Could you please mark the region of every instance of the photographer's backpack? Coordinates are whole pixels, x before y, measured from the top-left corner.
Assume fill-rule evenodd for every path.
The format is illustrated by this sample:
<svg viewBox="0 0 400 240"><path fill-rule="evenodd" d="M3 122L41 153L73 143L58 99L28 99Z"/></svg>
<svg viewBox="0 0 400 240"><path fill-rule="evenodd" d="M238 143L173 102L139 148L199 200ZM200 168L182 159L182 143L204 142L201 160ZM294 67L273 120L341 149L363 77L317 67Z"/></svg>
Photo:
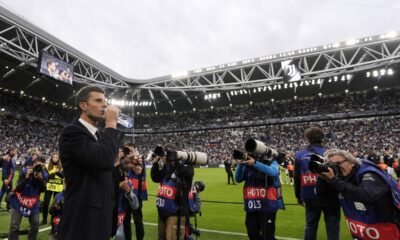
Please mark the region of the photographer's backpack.
<svg viewBox="0 0 400 240"><path fill-rule="evenodd" d="M383 171L375 164L370 161L366 160L362 160L362 164L369 166L362 172L367 172L369 168L369 169L373 168L377 170L373 172L376 173L387 183L390 188L393 200L393 203L397 210L395 214L394 215L394 220L397 224L399 228L400 226L400 186L396 180L389 174L387 172ZM361 180L359 177L357 180L358 184L359 182L360 184ZM358 175L361 177L362 174Z"/></svg>

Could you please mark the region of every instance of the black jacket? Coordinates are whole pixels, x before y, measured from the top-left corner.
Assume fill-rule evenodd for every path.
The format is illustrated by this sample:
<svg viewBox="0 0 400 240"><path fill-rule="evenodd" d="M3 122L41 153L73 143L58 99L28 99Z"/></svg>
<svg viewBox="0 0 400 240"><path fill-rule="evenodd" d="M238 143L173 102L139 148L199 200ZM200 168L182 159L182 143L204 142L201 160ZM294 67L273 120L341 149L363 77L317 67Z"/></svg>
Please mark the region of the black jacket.
<svg viewBox="0 0 400 240"><path fill-rule="evenodd" d="M123 136L118 130L110 128L105 128L98 141L95 138L78 120L74 120L74 122L63 129L59 139L59 145L60 157L64 171L66 186L64 207L61 219L60 239L109 239L112 231L113 209L115 206L115 184L111 173Z"/></svg>
<svg viewBox="0 0 400 240"><path fill-rule="evenodd" d="M380 176L375 173L371 172L367 172L363 175L359 184L357 183L356 178L356 173L360 166L355 166L352 171L348 176L339 178L335 177L327 182L334 187L344 198L348 198L354 201L364 202L369 203L373 203L375 208L384 215L389 216L398 212L395 207L393 203L390 188L386 183Z"/></svg>

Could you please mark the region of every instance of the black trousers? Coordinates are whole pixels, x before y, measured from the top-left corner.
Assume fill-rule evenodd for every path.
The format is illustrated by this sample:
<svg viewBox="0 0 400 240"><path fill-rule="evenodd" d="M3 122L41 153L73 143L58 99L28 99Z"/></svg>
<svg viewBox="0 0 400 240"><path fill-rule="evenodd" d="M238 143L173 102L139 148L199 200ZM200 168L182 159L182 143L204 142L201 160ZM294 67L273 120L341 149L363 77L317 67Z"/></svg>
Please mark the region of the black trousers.
<svg viewBox="0 0 400 240"><path fill-rule="evenodd" d="M144 238L144 227L143 222L142 205L142 201L139 202L139 207L137 210L133 210L129 207L127 207L127 209L125 217L123 222L124 226L124 230L125 238L127 240L131 240L132 238L131 219L131 215L133 216L134 224L135 224L136 238L138 240L143 240Z"/></svg>
<svg viewBox="0 0 400 240"><path fill-rule="evenodd" d="M48 191L46 189L45 193L42 208L43 217L42 221L43 221L47 222L48 212L50 201L52 196L55 197L55 196L57 193L58 192Z"/></svg>
<svg viewBox="0 0 400 240"><path fill-rule="evenodd" d="M247 230L247 233L250 240L276 240L275 235L275 225L276 213L260 212L247 212L246 214L246 218L245 222Z"/></svg>
<svg viewBox="0 0 400 240"><path fill-rule="evenodd" d="M230 179L232 179L232 183L235 183L233 175L233 172L231 171L227 171L228 183L229 185L230 183Z"/></svg>

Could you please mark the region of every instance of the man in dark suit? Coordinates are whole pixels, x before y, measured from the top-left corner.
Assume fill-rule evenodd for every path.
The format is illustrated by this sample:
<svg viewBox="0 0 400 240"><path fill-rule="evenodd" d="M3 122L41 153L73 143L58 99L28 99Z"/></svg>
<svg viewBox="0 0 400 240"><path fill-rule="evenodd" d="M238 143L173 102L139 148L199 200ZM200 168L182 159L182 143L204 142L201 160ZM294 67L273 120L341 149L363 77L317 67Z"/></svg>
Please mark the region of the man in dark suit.
<svg viewBox="0 0 400 240"><path fill-rule="evenodd" d="M60 136L59 143L60 156L64 171L66 184L65 203L61 219L60 240L93 239L99 240L109 239L112 233L113 215L113 209L115 206L115 185L111 171L114 165L123 136L116 128L120 110L116 106L107 105L104 92L101 88L93 86L83 87L76 95L76 103L80 113L80 118L64 128ZM97 128L97 124L101 119L105 119L105 128L101 134Z"/></svg>

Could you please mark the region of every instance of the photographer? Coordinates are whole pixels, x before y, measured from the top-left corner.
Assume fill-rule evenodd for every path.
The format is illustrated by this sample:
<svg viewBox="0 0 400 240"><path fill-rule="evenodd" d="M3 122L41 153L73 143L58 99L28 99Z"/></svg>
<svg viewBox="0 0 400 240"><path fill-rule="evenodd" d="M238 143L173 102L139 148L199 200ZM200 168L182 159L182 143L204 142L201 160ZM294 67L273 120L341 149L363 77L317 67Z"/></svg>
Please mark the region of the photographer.
<svg viewBox="0 0 400 240"><path fill-rule="evenodd" d="M246 220L245 220L248 236L250 240L275 239L275 222L278 209L284 209L283 199L282 198L281 185L279 177L280 171L279 165L273 156L269 156L266 154L259 155L247 155L245 160L240 160L235 173L237 183L244 181L244 202L246 214Z"/></svg>
<svg viewBox="0 0 400 240"><path fill-rule="evenodd" d="M11 213L11 221L8 239L13 240L18 239L20 225L22 217L28 217L30 225L28 236L28 239L32 240L36 238L38 232L39 220L39 201L40 193L45 191L45 186L47 175L47 173L44 168L45 159L41 157L37 157L33 162L31 166L28 166L22 170L14 193L11 197L11 204L12 208Z"/></svg>
<svg viewBox="0 0 400 240"><path fill-rule="evenodd" d="M235 185L237 184L235 183L233 174L232 169L232 162L231 160L227 158L223 163L225 168L226 174L227 172L228 182L226 183L230 184L230 180L232 179L232 184Z"/></svg>
<svg viewBox="0 0 400 240"><path fill-rule="evenodd" d="M387 173L382 171L374 164L367 160L360 160L355 158L349 153L344 150L333 149L326 152L325 156L331 164L335 165L337 170L334 172L333 168L328 168L326 172L319 173L319 177L323 178L339 192L340 202L346 217L347 224L354 239L400 239L400 233L399 229L400 225L400 212L399 208L400 204L400 191L394 179Z"/></svg>
<svg viewBox="0 0 400 240"><path fill-rule="evenodd" d="M123 148L119 155L118 160L113 171L118 175L118 203L117 226L115 238L117 240L125 240L124 226L123 222L126 215L127 209L137 210L139 206L139 203L137 197L134 193L132 185L130 181L128 180L127 175L128 170L133 169L137 164L141 164L138 158L138 156L130 155L129 149Z"/></svg>
<svg viewBox="0 0 400 240"><path fill-rule="evenodd" d="M390 145L390 147L386 147L384 153L383 157L384 163L385 164L387 165L387 171L391 177L394 173L394 167L393 169L394 158L393 149Z"/></svg>
<svg viewBox="0 0 400 240"><path fill-rule="evenodd" d="M16 156L17 152L17 148L15 147L11 147L7 152L5 155L0 158L0 166L2 169L2 186L0 194L0 207L1 209L1 204L2 198L4 195L8 195L12 189L12 184L14 176L15 168L14 164L12 159ZM6 207L8 211L10 208L10 204L6 196Z"/></svg>
<svg viewBox="0 0 400 240"><path fill-rule="evenodd" d="M61 216L62 211L64 202L64 193L62 192L60 192L55 195L53 204L50 208L49 212L51 216L51 229L50 236L49 240L54 240L58 239Z"/></svg>
<svg viewBox="0 0 400 240"><path fill-rule="evenodd" d="M24 167L31 166L34 160L41 155L41 153L38 147L35 148L30 150L29 153L30 156L28 157L24 163Z"/></svg>
<svg viewBox="0 0 400 240"><path fill-rule="evenodd" d="M158 240L183 240L185 233L185 226L186 218L189 214L189 206L188 195L191 188L194 172L193 165L182 163L169 159L163 151L176 151L178 150L176 146L171 144L166 144L160 152L155 150L155 161L153 164L151 171L151 177L153 181L160 184L160 186L157 194L158 222Z"/></svg>
<svg viewBox="0 0 400 240"><path fill-rule="evenodd" d="M46 165L46 169L48 173L48 177L46 185L46 189L43 202L42 212L43 216L42 220L41 225L43 225L47 224L48 209L51 198L53 196L55 197L56 194L63 191L64 176L62 171L63 171L61 164L61 162L59 159L59 154L54 152L51 156L49 164Z"/></svg>
<svg viewBox="0 0 400 240"><path fill-rule="evenodd" d="M148 199L147 193L146 172L145 164L143 160L143 156L139 152L135 144L131 143L127 143L123 146L129 149L129 154L133 154L136 158L140 158L141 164L137 164L132 167L134 168L128 169L127 176L133 187L133 191L137 197L139 202L139 207L136 209L126 208L126 214L124 220L124 232L127 239L131 239L132 232L131 227L131 214L134 221L135 226L136 240L143 240L144 236L143 213L142 214L143 201L147 201Z"/></svg>
<svg viewBox="0 0 400 240"><path fill-rule="evenodd" d="M310 158L312 154L323 155L326 150L322 144L325 137L323 131L320 127L312 127L305 130L304 135L309 144L307 148L296 152L295 157L294 177L295 195L299 204L305 208L306 216L306 221L304 239L309 240L316 240L319 221L322 211L324 214L324 218L326 227L327 239L330 240L336 240L340 238L340 207L337 196L337 192L323 180L318 178L317 174L310 171L309 166ZM320 194L316 194L317 184L319 189L321 189Z"/></svg>

